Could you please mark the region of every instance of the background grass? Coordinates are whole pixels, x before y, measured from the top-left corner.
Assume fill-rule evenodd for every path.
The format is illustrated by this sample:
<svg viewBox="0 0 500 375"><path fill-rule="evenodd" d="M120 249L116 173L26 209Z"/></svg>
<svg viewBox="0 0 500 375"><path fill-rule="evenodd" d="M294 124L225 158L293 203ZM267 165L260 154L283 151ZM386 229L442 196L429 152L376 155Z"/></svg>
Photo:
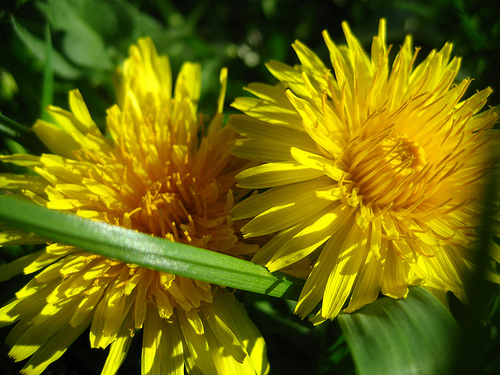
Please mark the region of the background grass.
<svg viewBox="0 0 500 375"><path fill-rule="evenodd" d="M469 90L469 94L489 86L494 88L489 105L500 104L500 58L500 6L488 0L393 1L331 0L304 1L286 0L195 1L133 0L129 1L111 0L9 0L0 4L0 112L20 125L1 126L8 120L0 118L0 153L24 152L39 153L45 149L27 130L44 112L44 70L49 36L54 48L51 58L54 69L53 103L67 109L67 93L70 89L79 88L98 126L104 127L105 111L115 100L111 79L112 70L127 56L128 46L142 36L151 35L160 53L169 54L175 75L184 60L202 61L203 73L201 110L209 114L214 113L219 86L219 71L224 66L229 68L229 83L226 98L226 110L230 113L229 103L242 94L244 85L252 81L275 82L263 64L273 58L293 65L297 60L289 44L299 38L328 62L327 51L320 32L327 28L335 42L345 41L339 24L346 19L355 34L368 50L380 17L386 17L388 26L388 40L396 51L407 33L413 34L415 46L421 46L421 58L434 48L441 48L446 41L454 42L454 55L462 56L462 67L459 78L471 77L475 79ZM314 327L290 314L294 302L248 293L240 295L249 313L266 338L273 374L349 374L355 372L353 363L337 322ZM500 291L496 285L482 285L484 298L480 309L482 321L476 315L472 318L458 302L452 300L452 310L461 325L474 333L473 356L475 373L500 374ZM61 359L49 367L46 374L99 374L106 356L106 351L89 349L88 336L82 335ZM141 339L138 335L119 374L140 374L140 355ZM15 374L23 366L13 363L7 356L7 347L0 348L0 373ZM20 277L1 285L0 302L6 301L27 279ZM15 247L0 251L0 261L10 261L27 252L32 251L34 247ZM9 329L1 329L0 338L3 344ZM1 164L0 171L13 168Z"/></svg>

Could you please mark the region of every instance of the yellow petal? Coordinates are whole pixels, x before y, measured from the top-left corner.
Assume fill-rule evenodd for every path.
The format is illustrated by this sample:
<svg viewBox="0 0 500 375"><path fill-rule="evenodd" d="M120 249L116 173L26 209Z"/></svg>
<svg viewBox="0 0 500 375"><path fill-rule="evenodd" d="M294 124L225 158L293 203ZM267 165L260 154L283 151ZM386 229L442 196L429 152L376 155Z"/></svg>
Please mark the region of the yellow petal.
<svg viewBox="0 0 500 375"><path fill-rule="evenodd" d="M332 319L337 315L346 300L352 291L352 287L358 275L361 266L365 261L367 254L367 245L368 241L365 233L362 232L357 225L353 225L339 249L336 262L330 273L328 281L325 289L321 314L324 318Z"/></svg>
<svg viewBox="0 0 500 375"><path fill-rule="evenodd" d="M161 348L162 352L160 358L168 358L168 361L161 361L163 370L161 374L183 375L185 374L184 370L185 366L185 358L184 347L182 339L182 334L179 326L179 322L177 321L170 323L162 322L164 334L162 338Z"/></svg>
<svg viewBox="0 0 500 375"><path fill-rule="evenodd" d="M39 375L45 370L47 366L62 356L67 349L85 330L88 326L90 320L86 320L76 327L67 326L56 334L48 339L46 343L39 349L36 352L27 363L22 370L23 373L31 375Z"/></svg>
<svg viewBox="0 0 500 375"><path fill-rule="evenodd" d="M295 313L303 318L307 316L311 311L315 309L318 304L323 298L325 288L330 274L335 265L337 258L339 249L345 235L342 231L337 231L324 246L318 258L315 262L313 268L304 285L295 308Z"/></svg>
<svg viewBox="0 0 500 375"><path fill-rule="evenodd" d="M20 166L29 167L39 166L41 164L40 161L40 156L31 155L27 154L15 154L13 155L0 155L0 160L4 162L9 162Z"/></svg>
<svg viewBox="0 0 500 375"><path fill-rule="evenodd" d="M245 350L248 354L244 360L244 366L248 363L250 368L242 372L252 374L263 375L269 373L269 363L267 359L266 346L265 341L257 328L247 314L243 305L234 299L233 295L221 293L216 293L211 308L236 336L239 342L245 346Z"/></svg>
<svg viewBox="0 0 500 375"><path fill-rule="evenodd" d="M168 331L163 331L161 321L163 320L157 315L157 311L151 303L148 303L146 307L147 311L144 323L141 362L141 374L162 375L162 360L159 355L161 350L161 341L163 334L168 334Z"/></svg>
<svg viewBox="0 0 500 375"><path fill-rule="evenodd" d="M39 119L33 127L33 129L37 135L42 141L53 153L69 158L74 158L73 150L78 150L82 148L82 144L79 142L69 133L55 125Z"/></svg>
<svg viewBox="0 0 500 375"><path fill-rule="evenodd" d="M23 272L25 267L30 264L38 258L45 250L41 250L28 255L24 256L13 261L0 266L0 281L4 281L9 279ZM0 242L1 240L1 236L4 232L0 233Z"/></svg>
<svg viewBox="0 0 500 375"><path fill-rule="evenodd" d="M255 189L266 188L299 182L316 178L323 175L322 171L315 170L295 162L278 162L274 163L269 163L251 168L239 173L236 177L238 181L237 186L246 188Z"/></svg>
<svg viewBox="0 0 500 375"><path fill-rule="evenodd" d="M315 220L321 215L321 211L326 208L325 201L321 199L316 198L314 190L305 193L295 200L294 202L272 207L254 218L241 229L245 237L251 237L263 235L275 232L286 228L292 226L305 220Z"/></svg>
<svg viewBox="0 0 500 375"><path fill-rule="evenodd" d="M294 94L302 97L306 98L310 97L310 93L305 84L303 79L301 70L299 70L277 61L271 61L265 65L270 72L275 77L280 81L286 83L286 87L291 89Z"/></svg>
<svg viewBox="0 0 500 375"><path fill-rule="evenodd" d="M408 264L401 259L391 247L388 247L385 267L381 290L383 294L396 299L407 297L409 283L410 281L408 275L410 271ZM382 247L386 246L386 240L383 240Z"/></svg>
<svg viewBox="0 0 500 375"><path fill-rule="evenodd" d="M294 185L294 188L287 186L278 187L270 189L262 193L250 196L231 209L230 214L234 220L238 220L258 215L274 206L282 206L306 195L314 196L318 194L311 195L310 190L322 190L329 187L330 181L324 178L314 180L299 182Z"/></svg>
<svg viewBox="0 0 500 375"><path fill-rule="evenodd" d="M227 80L228 72L227 68L223 68L220 73L219 80L221 87L217 103L217 112L219 113L223 113L224 103L225 96L227 87Z"/></svg>
<svg viewBox="0 0 500 375"><path fill-rule="evenodd" d="M71 111L74 115L76 120L74 124L83 134L90 133L97 136L101 136L102 135L100 131L95 123L92 119L87 107L81 94L79 90L72 90L69 94L69 104Z"/></svg>
<svg viewBox="0 0 500 375"><path fill-rule="evenodd" d="M198 334L194 331L185 314L184 311L179 311L179 315L178 315L181 328L183 335L184 350L188 352L193 359L196 366L203 373L212 374L216 374L217 372L212 358L211 349L207 341L207 336Z"/></svg>
<svg viewBox="0 0 500 375"><path fill-rule="evenodd" d="M130 347L132 341L133 335L129 328L128 329L124 323L121 329L116 340L111 344L109 352L101 374L102 375L115 375L118 371L126 356Z"/></svg>
<svg viewBox="0 0 500 375"><path fill-rule="evenodd" d="M3 230L0 234L0 247L35 244L39 244L47 242L47 240L33 233L28 233L20 231L12 230ZM2 275L0 279L4 276Z"/></svg>
<svg viewBox="0 0 500 375"><path fill-rule="evenodd" d="M266 266L272 272L292 264L304 258L326 241L334 234L341 229L345 222L350 218L354 211L351 207L340 204L335 208L328 207L324 210L327 211L314 222L298 233L283 246L273 257Z"/></svg>
<svg viewBox="0 0 500 375"><path fill-rule="evenodd" d="M238 339L235 335L223 320L216 314L210 314L206 320L211 330L219 342L222 347L238 362L243 362L246 356L246 352L242 349L242 345Z"/></svg>
<svg viewBox="0 0 500 375"><path fill-rule="evenodd" d="M379 252L376 253L372 251L368 252L367 257L361 269L358 279L355 284L348 306L344 310L344 312L350 313L355 311L376 300L380 292L386 259L386 242L384 247L380 247Z"/></svg>
<svg viewBox="0 0 500 375"><path fill-rule="evenodd" d="M235 108L251 116L256 119L287 128L302 130L301 118L295 110L279 107L273 103L254 98L244 97L238 97L231 105Z"/></svg>
<svg viewBox="0 0 500 375"><path fill-rule="evenodd" d="M174 91L176 100L181 101L185 98L189 98L196 108L197 103L200 97L201 89L201 65L198 63L185 62L182 66L180 71L178 75Z"/></svg>
<svg viewBox="0 0 500 375"><path fill-rule="evenodd" d="M4 173L0 175L0 188L14 192L18 192L26 189L32 191L38 195L42 195L47 185L47 181L40 177L35 175L31 175L13 174Z"/></svg>
<svg viewBox="0 0 500 375"><path fill-rule="evenodd" d="M334 160L328 159L320 155L302 150L295 147L291 147L290 152L293 158L298 162L303 165L320 171L324 171L329 176L336 181L343 180L348 174L336 167L336 164Z"/></svg>

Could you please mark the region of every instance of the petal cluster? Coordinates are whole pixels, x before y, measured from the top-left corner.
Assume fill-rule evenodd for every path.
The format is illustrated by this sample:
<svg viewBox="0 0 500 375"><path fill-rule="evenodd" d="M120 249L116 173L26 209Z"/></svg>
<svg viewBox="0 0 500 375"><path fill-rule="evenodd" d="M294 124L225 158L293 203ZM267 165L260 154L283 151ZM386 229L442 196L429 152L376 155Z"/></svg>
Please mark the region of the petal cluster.
<svg viewBox="0 0 500 375"><path fill-rule="evenodd" d="M448 43L439 51L433 51L417 65L418 49L412 49L412 39L408 35L391 65L391 47L386 46L386 20L381 20L378 33L373 39L370 55L366 53L347 25L343 23L347 45L336 45L325 31L324 36L333 69L329 68L307 47L297 40L293 45L301 64L293 67L272 60L267 67L280 82L274 86L257 83L250 84L247 88L255 97L237 98L233 105L245 114L232 116L231 125L243 138L234 142L233 154L262 163L240 173L238 186L253 189L268 189L237 205L231 212L235 219L252 218L242 229L245 238L275 234L256 254L252 261L263 264L272 271L292 266L302 259L309 259L312 267L296 308L298 314L306 316L321 304L313 322L334 318L341 310L352 312L375 300L380 293L395 298L405 298L411 285L423 285L442 298L448 290L465 300L464 283L467 272L474 267L473 247L477 235L478 217L482 211L482 195L490 172L498 167L498 132L492 128L499 115L498 108L483 109L491 89L485 89L463 100L471 79L455 83L461 60L451 56L452 45ZM498 246L493 244L493 257L499 260Z"/></svg>
<svg viewBox="0 0 500 375"><path fill-rule="evenodd" d="M234 132L222 126L222 112L227 72L223 70L220 77L222 86L216 113L205 129L206 118L198 113L201 82L201 67L194 63L184 63L174 85L167 56L158 56L151 40L146 38L131 46L129 57L116 73L117 104L108 110L105 135L97 128L78 90L69 93L70 112L54 106L49 108L53 122L38 120L33 129L53 153L40 156L16 155L2 157L4 161L32 169L37 175L4 175L0 182L3 189L19 193L48 208L71 212L82 217L114 224L160 237L236 256L255 253L255 246L242 244L228 212L243 192L234 186L236 176L248 163L229 154L227 144L235 138ZM0 326L17 322L6 340L12 348L10 355L18 361L30 358L22 372L38 375L52 362L61 356L71 343L90 326L90 347L110 349L102 374L115 374L126 356L132 340L138 329L142 329L142 374L226 373L263 374L268 371L265 344L260 334L232 294L208 283L147 269L91 254L71 246L55 243L47 246L45 250L4 266L0 274L5 276L20 272L36 274L11 303L0 309ZM8 230L0 238L3 244L43 243L43 239Z"/></svg>

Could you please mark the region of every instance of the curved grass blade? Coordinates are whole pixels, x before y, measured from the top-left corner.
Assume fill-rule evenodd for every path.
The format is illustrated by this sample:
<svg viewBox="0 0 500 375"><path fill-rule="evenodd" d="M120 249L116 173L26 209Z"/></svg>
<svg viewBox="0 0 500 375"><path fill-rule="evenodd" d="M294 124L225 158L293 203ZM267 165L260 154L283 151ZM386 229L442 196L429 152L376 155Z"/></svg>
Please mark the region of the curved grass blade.
<svg viewBox="0 0 500 375"><path fill-rule="evenodd" d="M51 121L51 118L47 111L48 106L53 103L54 85L54 76L52 58L52 53L53 49L52 44L50 29L49 25L47 24L45 29L46 49L45 65L44 69L43 78L42 101L41 114L40 118L47 121Z"/></svg>
<svg viewBox="0 0 500 375"><path fill-rule="evenodd" d="M271 274L263 267L241 259L180 243L170 241L113 225L86 219L70 214L44 208L24 199L10 195L2 195L0 199L0 221L10 227L37 234L51 240L75 246L90 252L145 267L220 285L283 298L297 299L302 285L301 280L279 273Z"/></svg>
<svg viewBox="0 0 500 375"><path fill-rule="evenodd" d="M4 115L0 112L0 130L8 136L13 137L18 136L22 133L30 132L30 128L23 125L11 119Z"/></svg>
<svg viewBox="0 0 500 375"><path fill-rule="evenodd" d="M407 298L399 300L386 297L380 299L351 314L342 314L338 316L339 322L351 351L356 367L360 375L375 374L389 375L394 374L421 375L442 375L451 373L460 336L459 327L449 311L431 294L421 287L411 287Z"/></svg>

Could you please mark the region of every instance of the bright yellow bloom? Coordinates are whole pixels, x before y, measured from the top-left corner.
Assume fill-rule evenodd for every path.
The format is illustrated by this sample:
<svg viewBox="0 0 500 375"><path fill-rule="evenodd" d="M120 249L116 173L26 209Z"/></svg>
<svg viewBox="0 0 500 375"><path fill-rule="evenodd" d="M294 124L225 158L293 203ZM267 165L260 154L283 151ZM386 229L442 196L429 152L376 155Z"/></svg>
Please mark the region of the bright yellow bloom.
<svg viewBox="0 0 500 375"><path fill-rule="evenodd" d="M346 312L352 312L375 300L380 293L395 298L405 298L409 285L423 285L442 297L449 290L464 300L464 278L471 266L471 245L474 241L485 175L497 160L498 152L491 147L499 135L491 129L499 113L498 108L480 112L491 92L489 88L461 101L471 79L454 84L461 60L450 56L452 45L447 43L439 52L433 51L417 66L410 35L406 38L391 67L385 38L386 28L383 19L372 44L371 55L366 54L346 23L342 25L348 44L337 46L325 31L324 38L330 54L333 72L309 49L297 40L293 45L301 64L293 67L274 61L268 64L269 71L281 82L275 86L253 83L247 89L258 98L239 98L232 104L246 115L235 115L231 121L232 127L245 138L235 142L234 155L263 163L238 174L239 186L254 189L271 188L238 204L231 212L235 219L254 218L242 228L245 238L277 233L252 259L273 271L294 265L297 261L309 257L314 265L300 296L295 312L305 317L322 301L321 307L312 322L335 318L347 301ZM493 256L500 261L500 252L495 244Z"/></svg>
<svg viewBox="0 0 500 375"><path fill-rule="evenodd" d="M142 39L130 49L130 55L116 77L118 104L109 109L107 115L108 136L103 136L93 121L79 91L69 92L70 112L53 106L49 109L55 123L38 121L33 129L53 153L40 156L22 155L6 156L3 160L33 169L39 175L5 175L0 179L3 189L17 190L45 207L74 213L82 217L107 222L172 240L236 256L256 251L238 240L228 213L241 189L234 190L235 176L248 163L228 154L227 143L234 139L234 132L222 126L222 113L227 71L221 73L222 88L216 113L203 138L197 136L204 119L197 114L197 103L200 95L201 69L198 64L185 62L177 79L172 97L172 81L168 57L158 56L151 39ZM22 371L27 374L39 374L52 362L59 358L73 341L90 325L90 343L93 348L110 348L102 374L115 374L126 356L136 329L143 329L142 358L142 374L181 374L187 373L222 374L263 374L268 371L265 344L260 334L232 294L208 283L143 268L88 253L73 247L53 242L43 251L4 266L0 270L3 278L19 272L31 273L40 271L16 296L15 300L0 310L0 326L17 322L6 340L12 348L9 354L18 361L31 357ZM4 245L44 241L15 231L6 231L0 237Z"/></svg>

